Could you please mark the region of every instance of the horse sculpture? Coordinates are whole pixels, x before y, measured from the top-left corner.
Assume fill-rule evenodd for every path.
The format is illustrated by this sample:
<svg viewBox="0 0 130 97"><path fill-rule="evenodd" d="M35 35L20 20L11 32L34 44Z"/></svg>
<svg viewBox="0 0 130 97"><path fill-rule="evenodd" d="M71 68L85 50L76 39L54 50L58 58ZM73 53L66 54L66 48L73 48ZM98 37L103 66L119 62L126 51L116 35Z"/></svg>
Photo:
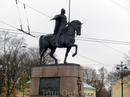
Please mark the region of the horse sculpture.
<svg viewBox="0 0 130 97"><path fill-rule="evenodd" d="M81 35L81 27L82 23L80 21L76 20L75 20L70 23L68 25L62 33L59 38L59 42L60 46L58 46L60 48L67 48L65 56L64 63L68 63L66 62L69 51L70 51L71 47L75 47L75 52L72 56L74 57L77 53L77 47L78 47L75 43L74 45L75 41L75 34L80 35ZM53 55L57 47L54 42L54 36L53 34L49 34L47 35L42 35L39 40L40 54L40 64L42 64L42 57L44 53L45 53L48 48L51 49L50 56L55 60L55 64L57 64L57 60Z"/></svg>

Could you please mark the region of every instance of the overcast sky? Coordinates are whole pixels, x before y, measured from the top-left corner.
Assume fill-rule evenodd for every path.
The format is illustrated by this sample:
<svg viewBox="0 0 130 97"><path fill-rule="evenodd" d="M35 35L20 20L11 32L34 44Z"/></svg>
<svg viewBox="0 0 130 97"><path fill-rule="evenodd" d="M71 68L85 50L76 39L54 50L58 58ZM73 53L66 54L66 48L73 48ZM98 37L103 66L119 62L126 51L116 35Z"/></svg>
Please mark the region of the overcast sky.
<svg viewBox="0 0 130 97"><path fill-rule="evenodd" d="M129 44L125 45L124 46L122 42L130 42L130 0L71 0L70 15L70 20L79 20L83 23L81 31L82 35L76 37L76 43L78 46L78 55L73 58L71 53L69 54L67 62L80 64L83 66L89 66L97 69L103 66L104 66L110 70L115 66L118 64L120 64L120 60L124 60L125 54L129 54L130 48ZM17 35L21 37L25 37L28 47L33 46L38 46L39 37L43 32L44 36L46 34L53 33L53 32L55 21L51 21L49 20L55 16L55 15L60 13L61 8L65 8L66 12L67 19L68 19L69 7L69 0L20 0L16 6L16 4L15 0L0 0L0 20L13 26L13 27L12 27L0 22L0 31L3 31L3 29L12 29L16 30L14 27L18 28L20 28L21 20L22 22L23 30L27 31L28 20L31 32L36 32L31 34L36 35L37 39L32 37L22 33L22 32L10 30L11 33L21 33ZM60 64L61 63L63 63L65 49L57 49L56 53L61 60ZM104 44L105 40L115 40L110 43L105 43ZM114 41L122 41L118 44L114 44L113 45ZM25 11L23 5L21 2L25 3L26 7ZM97 39L103 39L99 43ZM71 52L74 52L74 49L71 49ZM94 40L91 39L94 38Z"/></svg>

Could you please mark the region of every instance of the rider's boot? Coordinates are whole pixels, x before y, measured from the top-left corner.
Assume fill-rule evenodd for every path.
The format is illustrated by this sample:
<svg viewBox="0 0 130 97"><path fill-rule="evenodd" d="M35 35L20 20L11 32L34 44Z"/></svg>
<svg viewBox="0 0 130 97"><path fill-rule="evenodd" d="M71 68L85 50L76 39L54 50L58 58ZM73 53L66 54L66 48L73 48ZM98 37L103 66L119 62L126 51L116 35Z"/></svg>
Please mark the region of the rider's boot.
<svg viewBox="0 0 130 97"><path fill-rule="evenodd" d="M57 33L56 40L55 39L56 43L55 46L60 46L58 42L59 38L59 35Z"/></svg>

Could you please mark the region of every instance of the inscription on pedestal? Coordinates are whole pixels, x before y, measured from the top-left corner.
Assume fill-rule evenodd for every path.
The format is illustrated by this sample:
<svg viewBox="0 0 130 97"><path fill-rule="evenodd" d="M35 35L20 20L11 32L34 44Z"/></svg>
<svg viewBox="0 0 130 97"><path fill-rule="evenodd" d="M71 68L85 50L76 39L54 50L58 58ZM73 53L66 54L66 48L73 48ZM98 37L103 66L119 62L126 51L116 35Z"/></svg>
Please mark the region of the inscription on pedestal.
<svg viewBox="0 0 130 97"><path fill-rule="evenodd" d="M60 95L60 78L59 77L55 77L53 78L40 78L40 84L39 91L39 95L50 95L48 96L55 95Z"/></svg>

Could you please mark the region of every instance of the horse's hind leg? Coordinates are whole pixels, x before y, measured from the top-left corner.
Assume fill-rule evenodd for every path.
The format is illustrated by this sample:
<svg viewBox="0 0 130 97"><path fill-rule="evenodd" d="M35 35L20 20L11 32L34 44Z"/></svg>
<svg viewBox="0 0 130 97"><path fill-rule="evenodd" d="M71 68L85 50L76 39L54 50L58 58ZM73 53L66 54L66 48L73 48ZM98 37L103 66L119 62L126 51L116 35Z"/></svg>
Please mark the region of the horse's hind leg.
<svg viewBox="0 0 130 97"><path fill-rule="evenodd" d="M64 64L68 62L66 62L68 55L68 54L71 48L71 46L70 46L68 47L67 48L65 56L64 63Z"/></svg>
<svg viewBox="0 0 130 97"><path fill-rule="evenodd" d="M52 48L51 51L50 56L55 60L55 64L59 63L58 62L57 60L53 55L56 49L57 48Z"/></svg>
<svg viewBox="0 0 130 97"><path fill-rule="evenodd" d="M40 53L40 64L42 64L42 57L43 55L46 51L46 49L42 49L42 51Z"/></svg>

